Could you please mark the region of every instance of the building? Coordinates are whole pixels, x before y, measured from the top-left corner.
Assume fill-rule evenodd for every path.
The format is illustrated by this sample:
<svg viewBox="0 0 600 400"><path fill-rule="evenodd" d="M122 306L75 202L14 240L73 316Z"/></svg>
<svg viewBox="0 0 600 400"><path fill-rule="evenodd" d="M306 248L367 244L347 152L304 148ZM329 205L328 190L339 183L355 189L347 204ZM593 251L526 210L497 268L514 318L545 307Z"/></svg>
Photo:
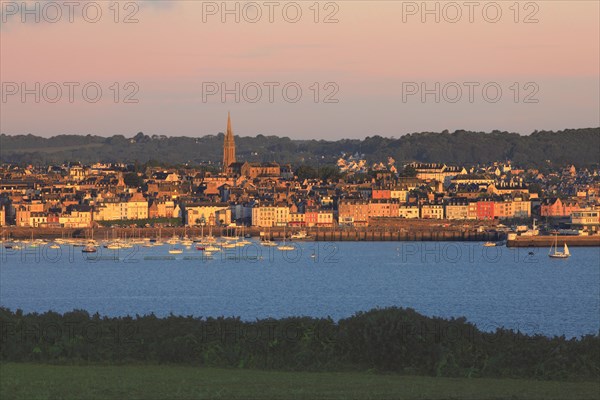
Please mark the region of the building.
<svg viewBox="0 0 600 400"><path fill-rule="evenodd" d="M459 175L468 173L464 168L455 166L448 166L444 164L428 163L424 164L420 163L413 163L408 165L416 170L416 177L428 182L433 180L444 183L448 182L452 178Z"/></svg>
<svg viewBox="0 0 600 400"><path fill-rule="evenodd" d="M142 193L136 193L127 201L126 209L126 214L120 218L122 219L141 220L148 219L148 201L144 197Z"/></svg>
<svg viewBox="0 0 600 400"><path fill-rule="evenodd" d="M398 210L398 215L400 218L413 219L418 219L419 217L419 207L416 205L399 205Z"/></svg>
<svg viewBox="0 0 600 400"><path fill-rule="evenodd" d="M300 227L304 227L306 224L305 217L306 217L304 213L296 212L291 212L289 215L289 221L288 225L291 226Z"/></svg>
<svg viewBox="0 0 600 400"><path fill-rule="evenodd" d="M44 204L40 201L34 201L24 203L15 204L16 214L15 213L16 221L16 226L25 227L38 226L41 220L41 215L44 211ZM32 219L32 214L36 215ZM37 225L32 225L33 222Z"/></svg>
<svg viewBox="0 0 600 400"><path fill-rule="evenodd" d="M279 177L281 174L281 170L280 165L274 162L266 163L255 163L245 162L241 167L240 173L241 175L252 179L260 177Z"/></svg>
<svg viewBox="0 0 600 400"><path fill-rule="evenodd" d="M421 208L421 219L444 219L444 206L441 204L424 204Z"/></svg>
<svg viewBox="0 0 600 400"><path fill-rule="evenodd" d="M391 190L387 189L373 189L372 192L372 199L376 199L387 200L391 199Z"/></svg>
<svg viewBox="0 0 600 400"><path fill-rule="evenodd" d="M185 216L185 224L188 226L202 226L229 225L231 222L231 210L228 203L199 203L201 204L186 205L184 214Z"/></svg>
<svg viewBox="0 0 600 400"><path fill-rule="evenodd" d="M338 220L340 225L366 226L368 225L369 209L369 202L362 200L341 200L338 205Z"/></svg>
<svg viewBox="0 0 600 400"><path fill-rule="evenodd" d="M149 218L149 211L148 202L141 193L136 193L127 200L116 198L106 199L96 205L93 214L93 220L98 221L135 220L143 220Z"/></svg>
<svg viewBox="0 0 600 400"><path fill-rule="evenodd" d="M477 220L493 220L495 217L495 202L488 200L481 200L476 203Z"/></svg>
<svg viewBox="0 0 600 400"><path fill-rule="evenodd" d="M263 204L265 205L255 205L252 209L252 225L254 226L263 227L286 226L290 220L290 210L288 206L284 204L270 205Z"/></svg>
<svg viewBox="0 0 600 400"><path fill-rule="evenodd" d="M398 217L398 209L399 205L398 202L392 201L387 201L383 200L383 201L372 200L369 204L369 217Z"/></svg>
<svg viewBox="0 0 600 400"><path fill-rule="evenodd" d="M519 198L514 198L513 201L513 218L527 218L531 217L531 201L525 199Z"/></svg>
<svg viewBox="0 0 600 400"><path fill-rule="evenodd" d="M408 201L409 191L409 189L405 188L398 188L390 190L390 198L393 199L397 200L402 203L404 203Z"/></svg>
<svg viewBox="0 0 600 400"><path fill-rule="evenodd" d="M308 227L332 227L334 222L333 212L329 210L307 210L305 214L305 225Z"/></svg>
<svg viewBox="0 0 600 400"><path fill-rule="evenodd" d="M445 211L446 219L453 220L473 220L477 218L477 210L476 203L458 199L454 200L451 200L447 202Z"/></svg>
<svg viewBox="0 0 600 400"><path fill-rule="evenodd" d="M596 209L586 209L572 212L570 219L571 225L574 228L582 229L583 230L598 231L600 224L600 210Z"/></svg>
<svg viewBox="0 0 600 400"><path fill-rule="evenodd" d="M61 227L70 228L86 228L92 226L92 211L91 207L87 206L74 206L69 208L68 212L58 216L58 222Z"/></svg>
<svg viewBox="0 0 600 400"><path fill-rule="evenodd" d="M27 225L27 226L32 227L41 227L47 225L48 221L48 217L47 213L43 212L33 212L29 213L29 219Z"/></svg>
<svg viewBox="0 0 600 400"><path fill-rule="evenodd" d="M114 221L124 219L122 218L126 213L126 203L121 202L120 199L114 199L106 199L96 205L93 212L93 220L98 221Z"/></svg>
<svg viewBox="0 0 600 400"><path fill-rule="evenodd" d="M543 201L540 207L540 215L543 217L567 217L571 215L575 211L579 209L577 202L570 200L562 200L559 198L548 198Z"/></svg>
<svg viewBox="0 0 600 400"><path fill-rule="evenodd" d="M228 112L227 130L224 141L223 154L223 172L227 172L229 165L236 162L235 142L231 124L230 114Z"/></svg>

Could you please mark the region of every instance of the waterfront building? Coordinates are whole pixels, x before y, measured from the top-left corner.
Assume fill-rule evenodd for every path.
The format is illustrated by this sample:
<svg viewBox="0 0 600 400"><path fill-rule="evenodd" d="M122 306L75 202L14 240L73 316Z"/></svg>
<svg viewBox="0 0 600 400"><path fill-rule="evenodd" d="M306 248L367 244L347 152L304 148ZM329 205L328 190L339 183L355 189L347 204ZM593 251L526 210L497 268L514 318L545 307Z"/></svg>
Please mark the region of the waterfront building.
<svg viewBox="0 0 600 400"><path fill-rule="evenodd" d="M19 203L14 205L16 212L16 226L23 227L28 227L35 226L31 223L38 223L41 217L40 215L44 212L44 205L41 201L35 200L35 201ZM32 214L36 214L36 216L32 218Z"/></svg>
<svg viewBox="0 0 600 400"><path fill-rule="evenodd" d="M445 213L446 219L453 220L473 220L477 218L477 208L475 202L470 202L466 200L462 199L453 199L446 202Z"/></svg>
<svg viewBox="0 0 600 400"><path fill-rule="evenodd" d="M288 226L302 227L306 226L306 217L305 213L297 212L290 212L289 217L289 221Z"/></svg>
<svg viewBox="0 0 600 400"><path fill-rule="evenodd" d="M252 225L260 227L269 227L286 226L290 220L290 210L287 204L256 204L252 209Z"/></svg>
<svg viewBox="0 0 600 400"><path fill-rule="evenodd" d="M144 197L142 193L135 193L129 198L124 200L120 198L107 198L100 201L96 206L93 212L93 220L98 221L129 220L139 220L148 219L149 215L148 201Z"/></svg>
<svg viewBox="0 0 600 400"><path fill-rule="evenodd" d="M576 211L572 212L570 217L571 227L573 228L590 231L598 231L600 226L600 208L588 208L588 209Z"/></svg>
<svg viewBox="0 0 600 400"><path fill-rule="evenodd" d="M495 217L494 210L495 212L495 202L490 200L481 200L476 202L477 218L479 220L493 220Z"/></svg>
<svg viewBox="0 0 600 400"><path fill-rule="evenodd" d="M305 225L308 227L332 227L334 222L334 216L332 211L326 210L313 210L307 210L305 214Z"/></svg>
<svg viewBox="0 0 600 400"><path fill-rule="evenodd" d="M547 198L542 201L540 208L540 215L543 217L567 217L571 215L575 211L579 210L579 206L577 202L572 200L567 199L563 200L559 198Z"/></svg>
<svg viewBox="0 0 600 400"><path fill-rule="evenodd" d="M419 217L419 207L416 205L399 205L398 210L398 216L402 218L411 219L418 219Z"/></svg>
<svg viewBox="0 0 600 400"><path fill-rule="evenodd" d="M229 204L225 203L214 203L205 203L185 205L185 209L184 213L185 217L185 224L188 226L200 226L229 225L231 222L231 210Z"/></svg>
<svg viewBox="0 0 600 400"><path fill-rule="evenodd" d="M369 208L369 202L364 200L341 200L338 205L338 220L341 225L362 226L368 226Z"/></svg>
<svg viewBox="0 0 600 400"><path fill-rule="evenodd" d="M441 204L425 204L421 206L421 219L444 219L444 206Z"/></svg>

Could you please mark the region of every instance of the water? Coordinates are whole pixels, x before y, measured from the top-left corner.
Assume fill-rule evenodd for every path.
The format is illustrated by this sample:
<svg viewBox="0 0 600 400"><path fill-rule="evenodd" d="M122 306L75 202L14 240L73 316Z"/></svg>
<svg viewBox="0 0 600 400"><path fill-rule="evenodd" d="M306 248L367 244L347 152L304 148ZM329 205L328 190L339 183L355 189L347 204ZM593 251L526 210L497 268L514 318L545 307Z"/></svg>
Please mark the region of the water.
<svg viewBox="0 0 600 400"><path fill-rule="evenodd" d="M212 260L200 259L201 253L193 248L179 255L169 255L167 246L151 248L137 247L118 251L118 260L110 259L117 253L104 249L92 257L102 258L94 261L85 260L80 248L64 247L60 250L41 247L25 251L3 250L0 254L0 306L31 312L85 310L103 315L116 316L154 313L158 315L237 316L247 320L269 317L300 316L331 317L336 320L376 307L395 306L410 307L427 316L464 317L488 332L500 326L528 332L571 337L598 333L600 326L600 248L572 248L572 257L564 261L547 258L547 249L508 249L504 247L482 247L480 243L436 242L366 242L318 243L297 243L299 251L285 252L255 245L244 248L227 249L227 257L216 252Z"/></svg>

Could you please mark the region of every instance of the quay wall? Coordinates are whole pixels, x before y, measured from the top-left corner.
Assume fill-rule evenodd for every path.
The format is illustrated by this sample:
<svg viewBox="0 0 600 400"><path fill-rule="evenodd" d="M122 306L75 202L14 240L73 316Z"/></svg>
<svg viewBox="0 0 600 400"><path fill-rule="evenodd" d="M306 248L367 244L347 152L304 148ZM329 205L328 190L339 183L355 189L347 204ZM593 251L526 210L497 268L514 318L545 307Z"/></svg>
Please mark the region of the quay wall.
<svg viewBox="0 0 600 400"><path fill-rule="evenodd" d="M495 241L505 239L505 234L494 230L482 231L467 229L462 230L431 226L418 228L396 229L376 227L349 229L332 228L306 229L311 240L318 241ZM93 238L97 240L120 238L158 238L159 236L163 239L186 234L190 237L200 236L202 231L200 228L186 228L181 227L165 228L114 228L102 227L93 229ZM4 227L3 232L4 239L45 239L49 240L59 238L92 238L92 229L29 228L11 227ZM271 228L267 230L255 227L243 229L243 233L258 238L262 235L273 240L280 240L298 229ZM216 227L212 229L213 236L234 235L234 229ZM206 227L203 232L206 236L210 232ZM237 235L242 232L238 228Z"/></svg>
<svg viewBox="0 0 600 400"><path fill-rule="evenodd" d="M554 244L557 239L555 236L517 236L517 238L507 241L507 247L549 247ZM563 235L558 237L558 243L559 247L564 245L565 243L569 246L573 247L586 246L600 246L600 235L590 236L571 236Z"/></svg>

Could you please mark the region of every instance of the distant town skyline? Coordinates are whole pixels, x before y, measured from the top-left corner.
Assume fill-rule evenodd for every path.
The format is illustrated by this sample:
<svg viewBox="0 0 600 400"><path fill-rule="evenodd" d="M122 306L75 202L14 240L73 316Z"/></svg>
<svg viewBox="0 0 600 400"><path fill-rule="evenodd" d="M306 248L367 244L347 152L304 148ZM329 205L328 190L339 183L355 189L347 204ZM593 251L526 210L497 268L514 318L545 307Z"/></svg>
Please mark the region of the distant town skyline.
<svg viewBox="0 0 600 400"><path fill-rule="evenodd" d="M201 136L224 132L223 117L230 110L236 121L237 136L276 135L299 139L321 139L362 138L375 135L396 137L413 132L453 130L491 131L498 130L528 134L534 131L600 126L599 76L600 56L599 2L585 1L534 2L537 8L510 9L512 2L500 2L502 18L496 23L481 14L485 1L473 14L474 22L466 20L467 10L460 10L463 18L455 24L447 7L439 8L440 22L425 11L407 7L421 2L386 2L385 7L363 2L330 2L338 8L326 9L323 2L317 16L309 3L301 3L302 19L294 24L276 12L272 23L264 19L267 10L262 10L263 19L253 24L243 9L239 22L221 10L205 8L213 2L140 2L139 9L121 9L117 16L107 2L99 23L87 23L78 9L71 24L64 9L59 23L44 21L53 15L49 9L38 22L3 3L0 54L2 89L0 131L7 134L33 134L47 137L62 134L124 135L129 137L140 131L150 135ZM82 98L82 88L89 82L102 89L102 97L96 103ZM297 102L283 97L282 88L291 83L290 96L299 87L303 94ZM39 83L39 103L31 93L21 98L22 83L29 92ZM73 103L68 100L68 83L76 82ZM62 95L57 102L52 82L61 87ZM275 86L273 102L268 100L269 82ZM223 102L221 89L238 92L227 96ZM254 102L257 87L263 91L259 101ZM497 102L493 97L498 87L503 92ZM474 88L472 103L468 97L470 88ZM123 23L128 16L137 23ZM335 23L323 23L329 15ZM455 103L457 90L463 94ZM487 84L490 93L482 93Z"/></svg>

